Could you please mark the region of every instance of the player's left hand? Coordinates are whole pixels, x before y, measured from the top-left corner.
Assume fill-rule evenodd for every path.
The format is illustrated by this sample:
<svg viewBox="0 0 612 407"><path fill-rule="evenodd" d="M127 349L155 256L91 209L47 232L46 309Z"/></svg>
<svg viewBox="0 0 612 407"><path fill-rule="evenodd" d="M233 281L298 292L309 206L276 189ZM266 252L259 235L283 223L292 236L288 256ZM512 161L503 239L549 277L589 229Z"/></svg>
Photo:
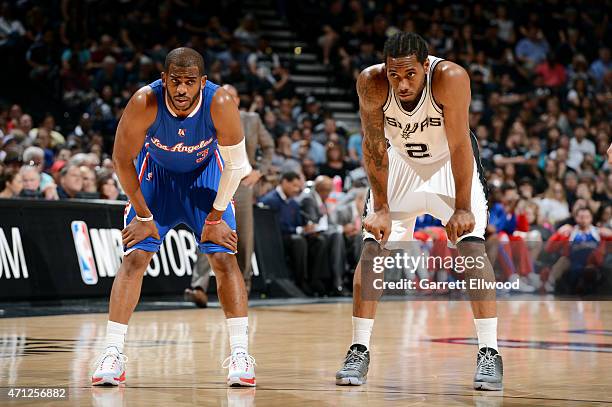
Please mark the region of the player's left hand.
<svg viewBox="0 0 612 407"><path fill-rule="evenodd" d="M200 241L203 242L211 242L227 248L233 252L237 252L237 244L238 240L237 233L230 228L223 219L219 224L213 225L205 225L203 228Z"/></svg>
<svg viewBox="0 0 612 407"><path fill-rule="evenodd" d="M453 214L447 223L445 227L448 238L454 245L458 239L458 238L465 234L470 233L474 230L475 224L475 218L471 211L462 209L457 209Z"/></svg>

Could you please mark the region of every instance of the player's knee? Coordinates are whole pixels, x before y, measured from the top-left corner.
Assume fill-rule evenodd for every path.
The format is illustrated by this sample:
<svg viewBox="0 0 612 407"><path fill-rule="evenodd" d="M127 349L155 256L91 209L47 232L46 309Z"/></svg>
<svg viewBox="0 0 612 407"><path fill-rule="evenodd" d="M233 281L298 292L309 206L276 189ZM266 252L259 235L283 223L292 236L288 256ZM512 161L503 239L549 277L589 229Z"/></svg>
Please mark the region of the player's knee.
<svg viewBox="0 0 612 407"><path fill-rule="evenodd" d="M153 253L146 252L141 250L136 250L124 257L122 271L126 277L131 278L137 277L141 277L144 273L150 262Z"/></svg>
<svg viewBox="0 0 612 407"><path fill-rule="evenodd" d="M208 255L209 261L216 274L217 273L223 273L227 272L231 270L233 265L238 263L236 261L235 255L229 253L223 252L219 252L217 253L213 253Z"/></svg>

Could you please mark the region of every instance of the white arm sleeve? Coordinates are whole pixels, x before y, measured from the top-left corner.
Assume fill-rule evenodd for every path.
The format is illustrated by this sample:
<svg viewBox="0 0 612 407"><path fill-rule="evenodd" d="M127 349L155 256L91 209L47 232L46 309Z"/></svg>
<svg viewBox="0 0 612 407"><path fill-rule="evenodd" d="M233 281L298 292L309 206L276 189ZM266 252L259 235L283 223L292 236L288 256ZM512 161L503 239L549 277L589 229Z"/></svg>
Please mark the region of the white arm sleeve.
<svg viewBox="0 0 612 407"><path fill-rule="evenodd" d="M241 180L253 170L249 163L246 151L244 137L241 142L235 145L225 146L218 145L219 151L224 161L224 167L220 178L217 195L213 205L214 209L221 211L225 211L236 190Z"/></svg>

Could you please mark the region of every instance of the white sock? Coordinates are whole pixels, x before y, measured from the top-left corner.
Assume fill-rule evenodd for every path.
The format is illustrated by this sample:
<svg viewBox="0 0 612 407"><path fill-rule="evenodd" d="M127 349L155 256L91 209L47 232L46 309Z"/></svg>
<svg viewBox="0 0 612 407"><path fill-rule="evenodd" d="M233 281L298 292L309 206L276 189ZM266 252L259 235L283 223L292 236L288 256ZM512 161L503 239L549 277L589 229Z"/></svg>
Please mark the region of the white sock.
<svg viewBox="0 0 612 407"><path fill-rule="evenodd" d="M498 352L497 337L497 317L493 318L474 319L475 324L478 338L478 345L479 349L486 346L487 347L494 349Z"/></svg>
<svg viewBox="0 0 612 407"><path fill-rule="evenodd" d="M118 349L120 353L123 353L124 346L128 325L115 322L109 320L107 324L106 347L114 346Z"/></svg>
<svg viewBox="0 0 612 407"><path fill-rule="evenodd" d="M370 338L372 331L374 319L361 318L353 316L352 318L353 332L352 344L361 344L365 346L369 349Z"/></svg>
<svg viewBox="0 0 612 407"><path fill-rule="evenodd" d="M237 318L230 318L226 320L229 332L230 345L232 354L240 352L248 353L248 317L239 317Z"/></svg>

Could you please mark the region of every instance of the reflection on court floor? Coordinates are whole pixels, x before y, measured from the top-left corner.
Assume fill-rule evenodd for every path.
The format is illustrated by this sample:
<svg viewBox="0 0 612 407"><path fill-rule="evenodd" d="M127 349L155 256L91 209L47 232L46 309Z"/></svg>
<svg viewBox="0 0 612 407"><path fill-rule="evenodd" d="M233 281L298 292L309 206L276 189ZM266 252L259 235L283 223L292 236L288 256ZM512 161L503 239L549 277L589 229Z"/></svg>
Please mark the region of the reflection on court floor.
<svg viewBox="0 0 612 407"><path fill-rule="evenodd" d="M444 301L390 301L381 303L374 327L371 368L366 385L352 388L335 387L334 376L351 338L351 303L337 303L262 307L252 308L250 316L252 352L258 363L258 387L254 389L226 389L221 363L229 352L223 314L220 309L210 309L137 312L130 322L127 341L127 386L117 388L90 388L89 383L92 362L104 344L106 314L96 314L0 319L0 388L53 386L69 388L69 400L55 403L59 405L130 406L213 406L408 405L593 405L612 402L610 393L612 354L612 302L549 301L507 301L499 303L499 342L505 365L505 391L481 393L471 389L477 344L469 303ZM22 402L2 399L1 405Z"/></svg>

